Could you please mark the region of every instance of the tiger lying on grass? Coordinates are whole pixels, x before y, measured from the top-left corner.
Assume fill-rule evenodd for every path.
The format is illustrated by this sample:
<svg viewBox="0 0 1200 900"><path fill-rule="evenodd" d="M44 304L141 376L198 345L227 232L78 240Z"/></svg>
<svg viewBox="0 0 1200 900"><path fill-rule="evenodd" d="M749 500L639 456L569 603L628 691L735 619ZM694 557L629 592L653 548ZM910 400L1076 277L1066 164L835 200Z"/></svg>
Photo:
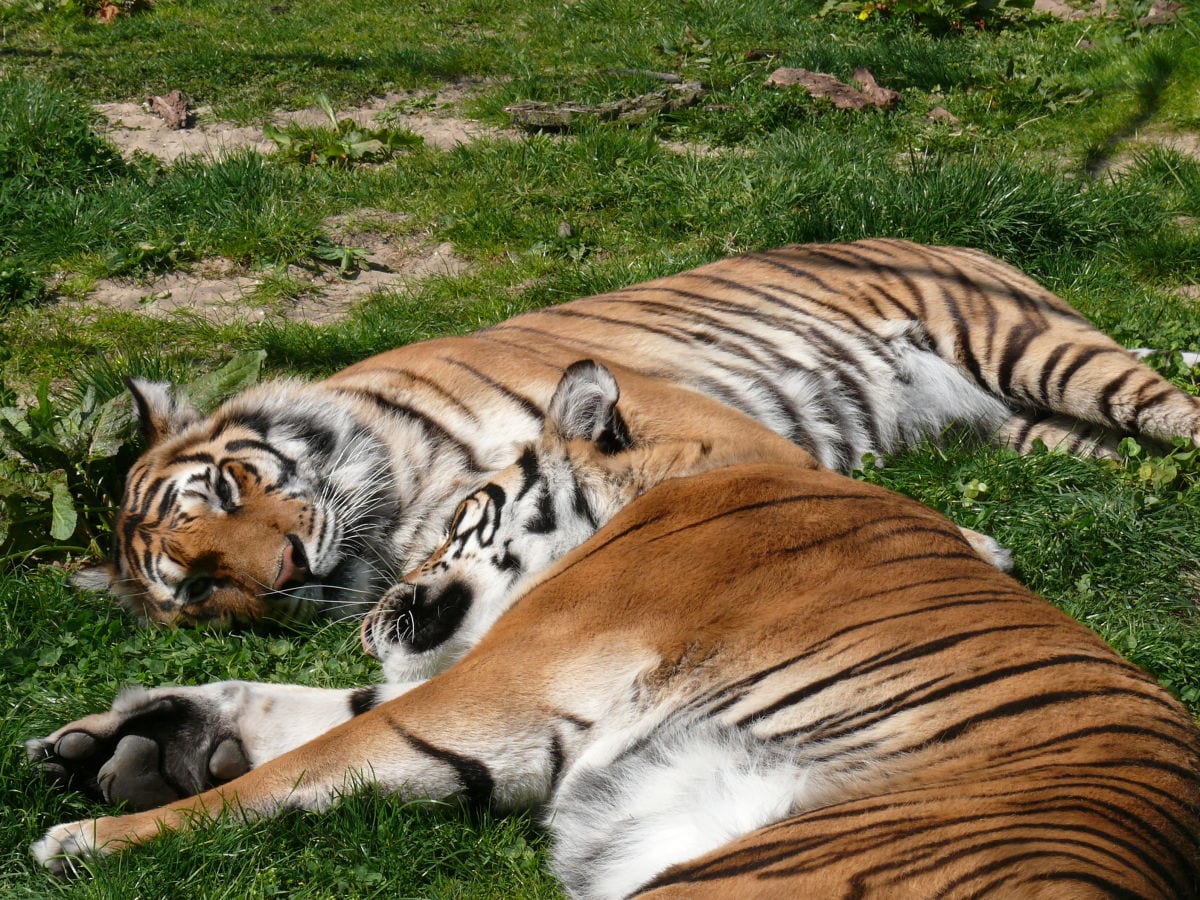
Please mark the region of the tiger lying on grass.
<svg viewBox="0 0 1200 900"><path fill-rule="evenodd" d="M954 421L1024 450L1038 439L1079 452L1110 451L1118 434L1131 432L1156 440L1200 437L1200 403L1140 364L1059 299L999 260L968 249L925 247L893 239L792 247L731 258L666 278L520 316L477 334L410 345L366 360L320 383L278 382L249 390L204 419L162 385L135 381L131 388L149 448L131 470L114 530L113 560L80 578L87 586L111 591L128 608L152 621L180 624L302 617L320 609L339 615L365 612L413 561L433 550L455 500L513 461L518 446L537 437L546 404L564 367L584 356L608 365L625 389L627 417L648 435L685 440L709 433L714 447L746 440L755 420L807 450L825 466L843 469L935 434Z"/></svg>
<svg viewBox="0 0 1200 900"><path fill-rule="evenodd" d="M627 443L609 395L558 392L545 434L507 471L459 506L446 542L365 620L364 642L394 675L427 664L423 654L450 638L477 604L495 620L474 649L428 682L354 692L291 690L328 701L305 709L351 720L213 790L150 811L56 826L33 848L37 859L56 872L70 871L72 857L105 855L155 837L163 827L182 831L229 805L255 816L326 807L356 778L412 799L463 793L503 806L543 804L554 839L553 866L570 892L580 897L976 896L991 891L1027 897L1194 897L1200 860L1200 734L1181 705L1093 634L984 561L953 524L910 499L809 466L773 462L722 468L661 483L624 507L592 538L526 581L522 556L552 552L556 532L579 534L646 471L631 460L654 458L654 448ZM205 779L237 755L236 738L188 716L256 686L229 684L140 694L146 734L124 734L154 744L174 717L175 741L162 744L161 767L101 772L100 781L134 784L192 767ZM88 773L121 738L115 712L84 720L29 748L52 767ZM270 716L289 722L287 689L267 686ZM475 593L478 573L510 573L495 595ZM573 368L574 376L604 386L603 370ZM686 465L704 469L702 446Z"/></svg>

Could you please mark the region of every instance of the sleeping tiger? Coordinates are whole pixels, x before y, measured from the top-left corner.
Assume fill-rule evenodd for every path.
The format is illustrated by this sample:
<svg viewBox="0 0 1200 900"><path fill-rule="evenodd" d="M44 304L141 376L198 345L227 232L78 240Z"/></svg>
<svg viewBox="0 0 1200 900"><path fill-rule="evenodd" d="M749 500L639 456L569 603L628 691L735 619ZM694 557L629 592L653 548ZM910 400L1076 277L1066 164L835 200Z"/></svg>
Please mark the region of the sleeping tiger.
<svg viewBox="0 0 1200 900"><path fill-rule="evenodd" d="M613 443L620 421L585 399L580 417L563 416L556 392L550 422L573 422L579 434L554 425L510 469L459 506L444 544L366 619L363 642L395 673L424 666L422 636L454 633L464 622L444 618L473 566L517 573L490 599L493 623L473 649L432 680L350 693L291 688L327 703L295 703L285 687L264 685L245 721L261 712L285 725L298 709L351 720L213 790L148 811L56 826L33 849L38 860L57 873L72 871L75 858L107 855L234 808L258 817L294 808L322 809L362 779L412 800L462 793L502 806L543 805L553 838L552 865L570 893L579 897L978 896L990 892L1027 897L1191 897L1200 889L1200 734L1180 704L1091 633L988 564L951 523L914 501L812 466L773 462L704 470L705 453L685 465L701 473L669 480L628 503L592 538L531 579L504 559L544 548L555 528L529 527L561 514L581 529L638 478L653 450ZM129 788L192 759L206 771L230 761L229 738L202 720L183 723L160 764L100 774ZM228 684L142 693L142 718L124 738L155 742L165 720L245 698L248 685ZM114 745L114 709L36 743L53 766L74 765L62 745Z"/></svg>
<svg viewBox="0 0 1200 900"><path fill-rule="evenodd" d="M129 473L109 563L79 574L78 584L109 591L134 612L157 623L194 624L363 613L408 567L435 547L455 500L513 461L517 447L536 436L559 375L568 363L588 355L608 366L624 386L628 413L661 437L711 431L713 445L747 440L757 422L803 448L824 466L845 470L958 423L1023 450L1039 440L1078 452L1110 453L1119 434L1200 439L1200 403L1143 366L1065 303L1009 266L976 250L922 246L896 240L869 240L846 244L796 246L730 258L680 274L517 317L474 335L422 342L371 358L318 383L275 382L244 393L204 418L163 383L130 383L148 449Z"/></svg>

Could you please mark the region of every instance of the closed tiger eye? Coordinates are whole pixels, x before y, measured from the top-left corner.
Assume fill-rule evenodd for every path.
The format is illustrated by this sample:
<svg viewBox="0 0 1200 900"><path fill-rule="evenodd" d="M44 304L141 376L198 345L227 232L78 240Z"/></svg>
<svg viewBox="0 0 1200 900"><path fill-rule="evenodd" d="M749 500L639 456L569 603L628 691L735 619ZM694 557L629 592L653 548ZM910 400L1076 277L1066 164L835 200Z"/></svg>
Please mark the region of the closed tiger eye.
<svg viewBox="0 0 1200 900"><path fill-rule="evenodd" d="M215 488L217 498L223 509L227 511L237 507L233 496L234 492L231 477L222 472L218 477Z"/></svg>
<svg viewBox="0 0 1200 900"><path fill-rule="evenodd" d="M181 587L182 600L186 604L195 604L207 600L211 595L215 587L215 579L210 576L199 576L186 580Z"/></svg>

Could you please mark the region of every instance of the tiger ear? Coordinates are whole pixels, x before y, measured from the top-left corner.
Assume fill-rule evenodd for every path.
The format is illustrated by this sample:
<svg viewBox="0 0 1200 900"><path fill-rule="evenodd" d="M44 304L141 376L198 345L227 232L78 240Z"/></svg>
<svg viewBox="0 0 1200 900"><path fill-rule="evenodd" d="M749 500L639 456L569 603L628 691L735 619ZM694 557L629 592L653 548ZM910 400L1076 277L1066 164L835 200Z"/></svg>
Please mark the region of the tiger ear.
<svg viewBox="0 0 1200 900"><path fill-rule="evenodd" d="M552 397L547 412L547 427L556 430L560 436L568 440L581 439L593 442L604 454L612 454L628 448L632 443L627 424L616 407L621 394L616 380L604 366L592 360L584 360L574 363L566 369Z"/></svg>
<svg viewBox="0 0 1200 900"><path fill-rule="evenodd" d="M125 382L132 396L139 430L148 448L162 440L179 432L199 419L199 413L167 382L158 382L135 378L126 378Z"/></svg>
<svg viewBox="0 0 1200 900"><path fill-rule="evenodd" d="M99 565L83 568L71 574L68 579L74 587L87 592L111 592L117 577L115 568L109 561Z"/></svg>

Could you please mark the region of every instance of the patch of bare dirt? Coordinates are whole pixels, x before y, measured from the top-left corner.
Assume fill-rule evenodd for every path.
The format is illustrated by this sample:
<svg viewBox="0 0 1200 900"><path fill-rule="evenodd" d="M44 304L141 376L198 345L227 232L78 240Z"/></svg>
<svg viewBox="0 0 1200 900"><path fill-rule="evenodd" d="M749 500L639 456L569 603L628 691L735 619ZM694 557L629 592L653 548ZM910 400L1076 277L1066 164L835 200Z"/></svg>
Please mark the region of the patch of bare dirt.
<svg viewBox="0 0 1200 900"><path fill-rule="evenodd" d="M108 122L102 133L127 156L139 150L169 163L184 155L218 156L249 148L264 154L273 152L276 146L264 137L262 126L243 126L224 121L207 121L208 108L196 109L200 123L194 127L173 129L158 115L147 110L142 103L101 103L95 107ZM432 94L419 95L395 93L372 99L361 106L338 111L338 119L347 118L365 126L383 124L378 118L385 112L387 124L408 129L422 137L430 147L446 149L486 137L515 136L516 132L494 128L475 121L451 115L450 108L470 92L465 88L451 88ZM280 127L293 122L308 126L322 127L329 124L324 112L315 108L283 112L272 117L272 122ZM423 101L415 109L413 98Z"/></svg>
<svg viewBox="0 0 1200 900"><path fill-rule="evenodd" d="M326 233L343 246L361 249L366 255L360 270L345 278L332 269L310 270L293 264L284 271L251 272L227 260L208 260L185 272L170 273L149 280L107 279L97 281L85 302L111 309L141 312L150 316L165 317L187 312L216 323L259 322L271 317L317 324L333 322L345 317L353 306L375 292L407 289L432 276L462 274L470 267L449 242L430 243L421 235L397 233L405 217L384 210L361 210L326 221Z"/></svg>
<svg viewBox="0 0 1200 900"><path fill-rule="evenodd" d="M1139 151L1152 147L1159 147L1176 151L1181 154L1200 160L1200 133L1194 132L1170 131L1164 129L1155 128L1142 131L1130 137L1121 144L1118 152L1098 163L1093 169L1093 176L1097 178L1118 176L1132 167Z"/></svg>

